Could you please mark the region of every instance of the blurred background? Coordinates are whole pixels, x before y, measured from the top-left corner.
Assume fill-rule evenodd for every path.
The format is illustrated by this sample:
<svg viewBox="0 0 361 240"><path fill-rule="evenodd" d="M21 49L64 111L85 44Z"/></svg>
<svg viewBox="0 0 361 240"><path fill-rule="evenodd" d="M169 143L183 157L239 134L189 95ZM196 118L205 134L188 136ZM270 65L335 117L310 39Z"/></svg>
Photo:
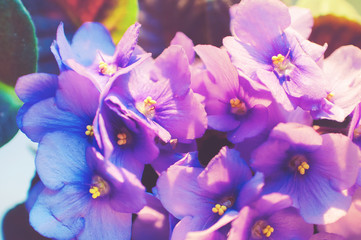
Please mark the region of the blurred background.
<svg viewBox="0 0 361 240"><path fill-rule="evenodd" d="M60 22L64 23L66 36L70 41L74 33L81 24L87 21L94 21L103 23L111 33L116 44L126 29L137 20L142 24L139 40L139 45L156 57L166 48L177 31L182 31L197 44L209 44L220 46L223 37L230 35L228 7L240 1L231 0L80 0L0 0L0 165L0 223L2 227L2 233L0 239L13 240L22 239L46 239L36 234L29 225L27 212L24 204L31 184L36 181L34 161L37 145L28 140L26 136L18 131L16 123L16 112L22 104L13 91L18 77L34 72L58 73L58 67L50 50L50 45L56 37L56 30ZM340 46L351 44L361 47L361 0L283 0L286 4L309 8L314 16L314 25L310 40L320 44L328 43L327 56Z"/></svg>

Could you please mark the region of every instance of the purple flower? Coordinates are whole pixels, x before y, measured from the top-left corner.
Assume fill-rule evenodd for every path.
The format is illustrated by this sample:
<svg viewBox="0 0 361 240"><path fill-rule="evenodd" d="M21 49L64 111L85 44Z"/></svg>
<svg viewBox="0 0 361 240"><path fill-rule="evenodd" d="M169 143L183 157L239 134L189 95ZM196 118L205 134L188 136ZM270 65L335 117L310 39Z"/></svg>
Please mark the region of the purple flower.
<svg viewBox="0 0 361 240"><path fill-rule="evenodd" d="M44 135L45 143L49 145L69 148L68 152L60 156L49 153L49 158L43 158L37 165L47 165L48 171L40 177L46 188L40 194L30 212L30 222L33 228L48 238L67 239L73 238L82 239L130 239L131 229L131 214L140 210L145 204L145 190L136 176L122 168L118 168L107 161L93 148L88 148L86 160L82 153L83 149L76 146L80 143L69 135L59 132Z"/></svg>
<svg viewBox="0 0 361 240"><path fill-rule="evenodd" d="M154 62L150 59L132 70L129 74L118 75L109 85L109 89L104 91L104 99L108 96L114 96L120 100L124 106L136 113L140 121L142 121L155 131L162 141L167 142L172 138L182 140L194 139L203 135L207 124L206 114L203 106L200 102L197 95L189 88L190 84L190 73L188 59L182 47L175 45L168 47Z"/></svg>
<svg viewBox="0 0 361 240"><path fill-rule="evenodd" d="M306 223L299 214L298 209L291 207L292 202L289 196L275 193L271 194L265 195L250 205L242 208L237 218L232 223L232 227L229 233L228 240L245 239L253 240L260 239L285 239L304 240L308 240L313 233L313 225Z"/></svg>
<svg viewBox="0 0 361 240"><path fill-rule="evenodd" d="M324 79L321 68L315 63L322 58L323 48L306 40L295 31L289 27L291 23L291 17L288 9L282 2L275 0L245 0L240 3L237 8L233 8L231 24L231 29L234 37L226 37L222 42L231 56L232 62L240 72L243 72L254 80L260 82L270 90L277 102L281 104L286 110L291 110L299 106L304 109L308 110L326 96Z"/></svg>
<svg viewBox="0 0 361 240"><path fill-rule="evenodd" d="M361 229L359 228L359 224L361 220L361 208L360 204L361 196L361 188L357 187L353 196L352 197L352 202L351 206L346 215L338 220L337 222L329 224L323 225L318 225L317 227L320 232L325 232L337 234L343 237L348 240L356 240L361 238Z"/></svg>
<svg viewBox="0 0 361 240"><path fill-rule="evenodd" d="M187 232L204 230L210 227L220 219L224 217L232 219L237 215L237 211L242 207L257 197L263 182L262 175L257 175L253 178L249 167L239 156L239 152L223 147L219 154L214 157L205 169L199 166L199 163L194 164L197 160L195 154L188 155L182 160L170 167L167 171L162 173L157 182L157 194L163 205L172 215L181 220L174 229L173 234L173 239L182 239L186 236Z"/></svg>
<svg viewBox="0 0 361 240"><path fill-rule="evenodd" d="M199 45L194 48L201 58L205 65L208 71L208 75L202 77L205 86L204 91L200 90L199 93L205 96L205 104L208 117L208 126L219 131L227 132L228 139L234 143L243 141L244 139L258 135L266 128L268 121L268 114L267 107L271 104L272 98L267 91L255 90L253 85L260 85L255 82L251 83L246 77L239 77L237 71L231 62L226 52L210 45Z"/></svg>
<svg viewBox="0 0 361 240"><path fill-rule="evenodd" d="M346 240L346 239L339 235L331 233L321 232L323 233L318 233L312 236L309 240Z"/></svg>
<svg viewBox="0 0 361 240"><path fill-rule="evenodd" d="M16 87L16 91L20 99L25 102L18 114L18 126L32 141L39 142L46 133L58 131L65 131L74 135L74 137L80 138L87 142L91 142L92 136L92 126L94 117L98 107L98 99L100 94L93 83L88 79L72 71L64 71L59 76L44 74L32 74L21 77L18 81Z"/></svg>
<svg viewBox="0 0 361 240"><path fill-rule="evenodd" d="M159 154L159 150L155 142L156 133L142 121L139 121L139 117L133 112L129 110L121 103L119 99L112 96L105 99L94 121L94 135L101 149L103 150L105 158L118 166L121 166L129 170L140 178L145 164L151 163Z"/></svg>
<svg viewBox="0 0 361 240"><path fill-rule="evenodd" d="M128 28L115 48L109 32L102 24L89 22L83 24L74 35L71 46L67 40L64 33L63 23L59 25L57 33L57 39L53 44L51 49L58 63L60 70L72 69L80 74L88 77L93 80L96 85L100 90L104 88L110 77L117 73L121 74L127 72L150 56L140 49L136 49L136 46L139 33L140 24L136 23Z"/></svg>
<svg viewBox="0 0 361 240"><path fill-rule="evenodd" d="M356 145L349 140L346 136L339 134L328 134L320 135L310 127L295 123L284 124L280 123L272 131L267 141L254 151L251 166L257 171L262 172L265 176L264 193L278 192L290 195L293 201L293 206L299 209L302 216L307 222L312 223L324 224L334 222L347 213L351 203L351 196L344 193L355 184L357 175L359 168L360 151Z"/></svg>
<svg viewBox="0 0 361 240"><path fill-rule="evenodd" d="M323 68L327 84L326 91L328 95L323 100L319 106L312 109L311 113L314 118L325 118L342 122L354 109L361 101L361 76L360 78L361 70L361 50L354 46L348 45L350 46L344 46L338 49L330 56L324 60Z"/></svg>

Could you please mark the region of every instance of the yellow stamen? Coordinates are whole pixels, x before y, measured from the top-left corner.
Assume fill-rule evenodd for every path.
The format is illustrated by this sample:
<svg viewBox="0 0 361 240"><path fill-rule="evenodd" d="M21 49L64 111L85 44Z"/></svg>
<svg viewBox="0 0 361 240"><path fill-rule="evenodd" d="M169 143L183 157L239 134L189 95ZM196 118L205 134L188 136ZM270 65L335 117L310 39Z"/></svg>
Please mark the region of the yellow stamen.
<svg viewBox="0 0 361 240"><path fill-rule="evenodd" d="M121 145L125 145L127 142L127 134L125 133L119 133L118 135L117 133L117 137L118 139L117 144L121 146Z"/></svg>
<svg viewBox="0 0 361 240"><path fill-rule="evenodd" d="M108 184L104 179L99 176L94 176L92 180L92 184L88 192L92 194L92 198L95 199L101 196L103 196L109 193L110 189Z"/></svg>
<svg viewBox="0 0 361 240"><path fill-rule="evenodd" d="M239 99L237 98L232 98L230 101L231 108L231 112L234 114L239 115L243 115L247 113L247 108L245 103Z"/></svg>
<svg viewBox="0 0 361 240"><path fill-rule="evenodd" d="M223 205L217 204L216 203L215 207L212 208L212 212L214 213L218 213L220 217L221 216L224 214L227 209L227 207Z"/></svg>
<svg viewBox="0 0 361 240"><path fill-rule="evenodd" d="M99 72L104 75L108 75L110 76L114 74L116 72L117 68L115 65L109 65L106 63L102 61L100 62L99 63Z"/></svg>
<svg viewBox="0 0 361 240"><path fill-rule="evenodd" d="M140 102L136 103L136 107L140 113L141 112L144 115L149 118L153 118L155 114L155 104L157 103L156 100L153 100L152 97L148 96L143 102Z"/></svg>
<svg viewBox="0 0 361 240"><path fill-rule="evenodd" d="M269 225L267 225L262 231L262 232L266 237L270 237L273 232L274 232L274 228Z"/></svg>
<svg viewBox="0 0 361 240"><path fill-rule="evenodd" d="M278 56L272 56L272 61L274 65L274 66L279 67L282 65L285 59L285 57L281 54L276 55Z"/></svg>
<svg viewBox="0 0 361 240"><path fill-rule="evenodd" d="M92 125L87 125L86 127L87 131L86 129L85 134L88 136L93 136L94 134L94 130L93 132L94 129Z"/></svg>
<svg viewBox="0 0 361 240"><path fill-rule="evenodd" d="M308 162L302 162L298 167L298 172L302 175L306 174L305 173L305 169L306 170L310 168L308 164L306 163Z"/></svg>
<svg viewBox="0 0 361 240"><path fill-rule="evenodd" d="M361 135L361 126L358 126L358 127L354 129L353 138L354 139L356 139L360 137Z"/></svg>
<svg viewBox="0 0 361 240"><path fill-rule="evenodd" d="M334 97L334 93L332 92L331 92L327 95L326 99L329 101L332 101Z"/></svg>

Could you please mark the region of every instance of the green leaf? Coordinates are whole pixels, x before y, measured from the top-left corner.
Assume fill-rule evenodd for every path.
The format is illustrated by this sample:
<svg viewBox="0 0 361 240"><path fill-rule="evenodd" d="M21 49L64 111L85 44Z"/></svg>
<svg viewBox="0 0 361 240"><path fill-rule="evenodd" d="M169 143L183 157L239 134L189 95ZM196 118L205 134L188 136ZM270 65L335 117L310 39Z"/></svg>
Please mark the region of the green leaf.
<svg viewBox="0 0 361 240"><path fill-rule="evenodd" d="M13 86L15 85L16 81L20 76L31 73L36 71L37 61L37 44L34 26L27 11L24 7L20 0L0 0L0 75L0 79L7 84Z"/></svg>
<svg viewBox="0 0 361 240"><path fill-rule="evenodd" d="M18 110L22 104L22 103L16 95L13 87L12 87L0 82L0 147L5 144L14 137L18 130L16 119L17 114Z"/></svg>
<svg viewBox="0 0 361 240"><path fill-rule="evenodd" d="M311 11L314 17L322 16L331 14L332 15L340 17L344 17L349 20L361 23L361 18L360 14L355 7L360 5L359 0L357 0L358 4L354 1L340 0L300 0L295 4L300 7L309 8Z"/></svg>
<svg viewBox="0 0 361 240"><path fill-rule="evenodd" d="M120 1L115 1L113 7L106 10L105 18L101 21L110 31L112 35L113 40L117 43L121 38L124 33L130 25L134 24L137 19L138 11L138 0L118 0Z"/></svg>

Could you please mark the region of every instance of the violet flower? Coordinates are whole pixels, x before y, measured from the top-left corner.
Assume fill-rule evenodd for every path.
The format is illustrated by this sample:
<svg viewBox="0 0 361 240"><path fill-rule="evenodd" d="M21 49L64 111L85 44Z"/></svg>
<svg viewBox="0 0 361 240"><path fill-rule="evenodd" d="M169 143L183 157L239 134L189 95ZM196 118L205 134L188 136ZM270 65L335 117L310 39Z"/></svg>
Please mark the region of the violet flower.
<svg viewBox="0 0 361 240"><path fill-rule="evenodd" d="M201 58L207 68L209 77L202 77L205 87L204 91L200 90L199 93L205 96L205 104L208 117L208 126L219 131L227 132L227 136L230 141L234 143L240 142L247 138L253 137L259 134L266 128L268 121L268 114L267 107L271 104L272 98L267 91L255 90L250 81L253 81L243 76L238 76L237 71L231 62L226 52L210 45L199 45L194 48ZM257 85L257 83L252 84Z"/></svg>
<svg viewBox="0 0 361 240"><path fill-rule="evenodd" d="M144 165L152 162L159 155L159 150L155 142L156 133L154 131L141 121L138 121L139 117L133 112L129 110L121 103L119 99L112 96L110 96L104 100L98 112L94 122L94 135L101 149L103 150L105 158L113 163L117 166L122 166L138 176L140 180L143 171Z"/></svg>
<svg viewBox="0 0 361 240"><path fill-rule="evenodd" d="M116 48L107 29L99 23L88 22L83 24L74 35L71 46L67 40L64 33L63 23L59 25L57 33L57 39L51 47L51 49L58 63L60 70L71 69L93 80L100 91L104 88L110 77L117 73L126 73L150 56L140 49L135 50L139 33L140 24L136 23L128 28L119 42Z"/></svg>
<svg viewBox="0 0 361 240"><path fill-rule="evenodd" d="M104 161L103 157L93 149L89 148L87 152L87 159L83 158L82 149L77 147L78 141L60 132L48 133L44 138L50 140L45 143L69 148L68 153L60 156L53 154L51 158L43 159L37 165L47 165L49 169L42 177L42 181L47 188L42 191L30 212L30 223L34 229L46 237L60 239L130 239L132 218L132 213L139 211L145 204L145 189L137 178L125 169L116 167L108 161Z"/></svg>
<svg viewBox="0 0 361 240"><path fill-rule="evenodd" d="M290 28L291 20L290 14L288 9L284 4L277 0L244 0L233 11L231 23L231 28L233 36L224 38L223 43L231 57L233 64L237 67L240 72L243 72L254 80L260 82L270 90L277 102L281 104L286 110L291 110L299 106L307 111L315 104L327 95L324 88L325 83L321 68L315 62L322 58L323 48L304 39L295 31Z"/></svg>
<svg viewBox="0 0 361 240"><path fill-rule="evenodd" d="M74 136L90 143L93 135L92 128L93 122L98 106L99 92L90 80L72 71L61 72L59 76L44 74L32 74L21 77L18 81L15 89L20 99L24 101L24 105L19 111L17 119L20 130L24 132L32 141L39 142L46 133L57 131L65 131Z"/></svg>
<svg viewBox="0 0 361 240"><path fill-rule="evenodd" d="M229 233L228 240L236 240L240 239L244 240L269 239L283 239L304 240L308 240L313 233L313 224L307 224L302 218L296 208L291 207L292 202L289 196L275 193L262 196L260 199L241 209L238 217L232 223L232 227Z"/></svg>
<svg viewBox="0 0 361 240"><path fill-rule="evenodd" d="M198 160L194 154L189 155L179 162L170 167L167 171L162 173L159 178L156 186L157 194L163 205L172 215L181 221L174 227L172 239L184 239L187 233L193 231L200 231L209 228L221 218L233 219L237 215L237 211L257 197L264 180L261 174L253 178L249 167L239 156L237 151L223 147L219 153L213 158L205 169L192 163Z"/></svg>
<svg viewBox="0 0 361 240"><path fill-rule="evenodd" d="M327 95L320 104L312 109L311 113L314 118L325 118L342 122L354 109L361 101L361 76L360 78L361 70L361 49L350 45L341 47L324 60L323 68L327 85L326 89Z"/></svg>
<svg viewBox="0 0 361 240"><path fill-rule="evenodd" d="M184 141L202 136L206 128L207 124L206 113L196 94L189 88L190 84L190 73L188 59L182 47L174 45L168 48L154 61L148 60L134 69L128 74L119 75L115 77L103 93L104 97L113 96L120 99L123 105L137 114L138 118L156 132L162 141L167 142L172 138Z"/></svg>
<svg viewBox="0 0 361 240"><path fill-rule="evenodd" d="M264 193L278 192L290 195L293 201L293 206L299 209L301 214L305 221L310 223L325 224L334 222L347 213L351 203L351 196L344 193L355 184L357 175L359 170L359 160L361 156L360 150L350 139L343 135L339 134L328 134L320 135L310 127L295 123L279 123L272 131L267 141L254 151L251 166L257 171L262 172L265 176L265 180Z"/></svg>

